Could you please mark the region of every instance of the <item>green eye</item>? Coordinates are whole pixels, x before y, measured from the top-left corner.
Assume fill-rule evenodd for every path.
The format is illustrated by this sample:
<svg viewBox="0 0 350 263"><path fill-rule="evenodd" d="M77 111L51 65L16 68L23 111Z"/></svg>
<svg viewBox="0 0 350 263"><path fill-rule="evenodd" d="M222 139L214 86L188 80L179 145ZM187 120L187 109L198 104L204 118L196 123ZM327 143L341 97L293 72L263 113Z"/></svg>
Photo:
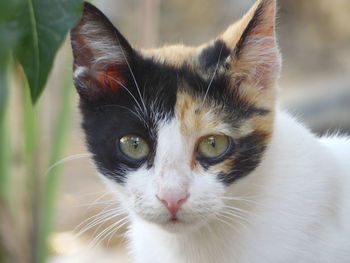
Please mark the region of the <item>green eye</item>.
<svg viewBox="0 0 350 263"><path fill-rule="evenodd" d="M222 135L211 135L204 137L199 143L198 148L198 152L202 157L209 158L214 158L218 157L227 151L227 150L230 145L230 141L229 137Z"/></svg>
<svg viewBox="0 0 350 263"><path fill-rule="evenodd" d="M136 135L127 135L122 137L119 141L120 149L127 157L137 160L141 160L148 156L150 150L149 147L148 143L141 137Z"/></svg>

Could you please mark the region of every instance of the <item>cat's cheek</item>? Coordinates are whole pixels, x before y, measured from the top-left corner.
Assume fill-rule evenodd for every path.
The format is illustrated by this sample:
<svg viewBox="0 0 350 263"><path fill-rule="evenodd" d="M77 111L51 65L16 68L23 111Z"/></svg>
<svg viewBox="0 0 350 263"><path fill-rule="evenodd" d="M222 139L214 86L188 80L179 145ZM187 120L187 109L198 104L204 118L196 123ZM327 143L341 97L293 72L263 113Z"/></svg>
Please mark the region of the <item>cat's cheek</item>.
<svg viewBox="0 0 350 263"><path fill-rule="evenodd" d="M135 171L131 171L127 173L125 182L122 187L122 193L124 201L124 205L128 208L132 215L140 217L146 220L154 219L159 220L158 217L161 217L162 214L166 214L166 210L162 206L156 198L155 193L155 187L152 181L152 169L147 169L144 165Z"/></svg>
<svg viewBox="0 0 350 263"><path fill-rule="evenodd" d="M114 195L117 200L118 203L122 204L126 203L127 197L127 192L124 184L117 183L116 181L100 173L98 173L98 175L101 181L103 182L107 189L107 191Z"/></svg>

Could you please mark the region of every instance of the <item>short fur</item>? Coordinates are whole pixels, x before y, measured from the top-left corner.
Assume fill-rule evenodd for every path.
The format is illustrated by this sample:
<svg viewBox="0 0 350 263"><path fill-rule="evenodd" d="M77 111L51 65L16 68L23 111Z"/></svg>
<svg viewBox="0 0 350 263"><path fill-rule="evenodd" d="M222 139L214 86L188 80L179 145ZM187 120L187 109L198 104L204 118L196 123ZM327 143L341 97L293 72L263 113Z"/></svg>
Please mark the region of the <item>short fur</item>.
<svg viewBox="0 0 350 263"><path fill-rule="evenodd" d="M350 255L350 139L345 137L319 138L278 107L276 97L281 61L275 35L276 0L259 0L242 19L231 26L217 38L199 47L170 46L149 50L134 49L121 34L98 9L86 2L81 20L71 33L74 61L74 81L81 98L80 103L87 143L97 167L110 190L114 192L127 212L131 224L128 233L130 250L135 262L170 263L189 262L214 263L231 263L348 262ZM213 133L230 137L230 148L221 156L215 159L203 158L197 151L200 139ZM133 133L148 141L150 152L146 158L138 161L125 157L118 146L119 138ZM176 215L176 219L157 196L163 192L187 195Z"/></svg>

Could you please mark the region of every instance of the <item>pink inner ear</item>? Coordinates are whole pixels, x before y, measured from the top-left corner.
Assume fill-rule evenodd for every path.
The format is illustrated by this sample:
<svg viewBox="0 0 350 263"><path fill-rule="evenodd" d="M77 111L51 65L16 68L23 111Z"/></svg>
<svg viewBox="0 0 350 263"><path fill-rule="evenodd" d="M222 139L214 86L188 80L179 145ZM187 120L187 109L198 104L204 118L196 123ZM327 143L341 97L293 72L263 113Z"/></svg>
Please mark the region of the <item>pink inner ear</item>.
<svg viewBox="0 0 350 263"><path fill-rule="evenodd" d="M125 80L122 76L121 72L123 72L125 67L124 65L114 65L107 67L105 70L96 72L96 78L102 88L107 89L114 90L118 90L123 87Z"/></svg>

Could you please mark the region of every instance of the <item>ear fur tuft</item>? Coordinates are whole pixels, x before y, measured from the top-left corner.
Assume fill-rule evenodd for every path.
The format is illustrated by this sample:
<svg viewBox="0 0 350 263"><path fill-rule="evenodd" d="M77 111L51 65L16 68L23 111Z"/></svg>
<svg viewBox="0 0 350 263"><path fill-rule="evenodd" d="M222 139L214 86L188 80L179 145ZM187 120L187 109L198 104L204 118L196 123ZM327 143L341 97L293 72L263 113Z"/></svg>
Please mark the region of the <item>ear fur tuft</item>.
<svg viewBox="0 0 350 263"><path fill-rule="evenodd" d="M105 15L94 6L88 3L84 3L84 10L81 18L77 25L71 31L71 38L74 60L74 79L78 92L89 96L99 94L98 90L111 90L116 91L122 87L127 73L128 62L132 62L133 50L127 41L105 16Z"/></svg>
<svg viewBox="0 0 350 263"><path fill-rule="evenodd" d="M276 41L275 32L276 0L259 0L254 5L241 20L231 26L223 33L222 38L228 46L230 44L233 50L229 59L228 63L230 70L244 78L248 79L260 88L265 88L273 84L278 77L280 72L281 61L278 46Z"/></svg>

